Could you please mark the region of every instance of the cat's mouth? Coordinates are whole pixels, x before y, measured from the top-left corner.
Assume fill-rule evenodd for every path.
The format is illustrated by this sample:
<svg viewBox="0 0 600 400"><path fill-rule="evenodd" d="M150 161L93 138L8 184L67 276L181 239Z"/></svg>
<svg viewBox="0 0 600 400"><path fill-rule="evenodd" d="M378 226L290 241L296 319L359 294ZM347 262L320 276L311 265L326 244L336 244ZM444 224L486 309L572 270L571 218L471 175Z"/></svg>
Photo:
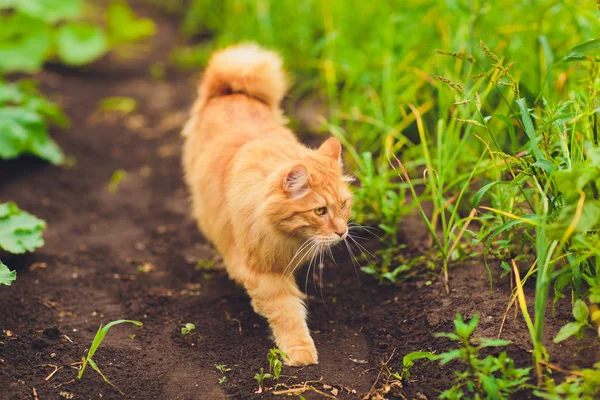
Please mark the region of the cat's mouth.
<svg viewBox="0 0 600 400"><path fill-rule="evenodd" d="M347 229L345 232L341 233L335 233L331 235L321 239L321 243L325 245L332 246L337 244L343 241L347 238L348 234L348 233Z"/></svg>

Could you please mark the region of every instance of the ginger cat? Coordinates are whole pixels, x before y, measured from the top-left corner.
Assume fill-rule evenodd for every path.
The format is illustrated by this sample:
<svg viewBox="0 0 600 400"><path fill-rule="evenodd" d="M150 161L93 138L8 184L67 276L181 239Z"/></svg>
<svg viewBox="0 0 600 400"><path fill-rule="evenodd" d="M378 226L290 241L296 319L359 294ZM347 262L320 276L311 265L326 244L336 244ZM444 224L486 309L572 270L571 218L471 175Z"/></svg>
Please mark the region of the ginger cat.
<svg viewBox="0 0 600 400"><path fill-rule="evenodd" d="M306 323L305 297L296 284L294 273L300 263L346 238L351 206L351 193L348 186L349 179L342 174L340 142L334 138L327 139L316 151L301 144L290 130L283 126L284 120L279 106L288 85L280 57L253 44L230 47L215 53L205 71L191 117L184 129L183 164L186 182L192 195L193 213L204 236L212 242L222 254L229 276L244 286L250 296L254 310L268 320L278 347L288 355L287 365L300 366L318 363L317 351Z"/></svg>

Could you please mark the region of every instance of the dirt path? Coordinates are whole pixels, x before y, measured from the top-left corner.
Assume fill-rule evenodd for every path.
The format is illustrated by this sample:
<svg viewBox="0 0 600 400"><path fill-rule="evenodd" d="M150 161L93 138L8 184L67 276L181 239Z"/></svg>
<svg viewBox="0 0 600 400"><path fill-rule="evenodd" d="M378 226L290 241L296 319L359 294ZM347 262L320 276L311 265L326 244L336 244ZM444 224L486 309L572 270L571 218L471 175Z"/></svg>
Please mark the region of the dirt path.
<svg viewBox="0 0 600 400"><path fill-rule="evenodd" d="M201 399L275 397L271 394L256 394L257 385L253 377L261 367L268 368L266 354L272 346L266 322L252 312L247 296L222 273L194 269L198 261L215 256L188 216L187 195L181 178L179 129L194 95L194 78L172 71L160 82L151 79L147 69L152 62L164 59L176 42L176 25L153 13L161 29L153 51L146 58L127 63L105 60L84 71L60 70L39 75L44 91L55 93L73 122L70 130L53 132L55 139L76 162L72 168L57 168L32 159L0 163L0 202L11 200L49 222L45 247L33 255L17 257L2 255L3 261L18 272L18 280L10 288L0 287L0 377L1 399L31 399L34 387L40 400L59 398L60 391L73 394L75 399L123 399L90 368L80 382L70 364L80 361L100 324L123 318L142 320L144 327L115 326L94 358L105 374L130 399ZM314 381L313 387L342 398L357 398L382 385L381 362L388 359L391 370L401 371L403 354L416 350L441 350L448 347L448 341L434 338L432 333L452 330L452 320L458 311L470 317L477 311L482 312L479 336L496 336L510 288L508 279L495 278L495 287L490 294L486 271L480 261L455 267L450 273L452 293L446 296L440 283L408 282L397 287L381 286L361 272L359 282L348 257L338 251L337 266L329 263L324 271L322 288L308 281L310 324L320 355L321 364L301 369L284 368L282 382L289 384ZM432 398L452 381L452 365L443 370L432 364L415 366L410 382L401 390L410 399L420 393ZM549 348L554 361L565 367L590 365L599 357L597 346L591 352L592 334L582 341ZM514 341L509 354L521 365L530 360L528 337L522 321L509 318L503 337ZM130 96L138 100L139 110L125 118L95 114L98 101L109 96ZM563 301L549 321L548 341L569 318L569 306ZM418 219L406 219L408 248L426 238ZM115 194L106 189L111 176L118 168L129 172ZM219 386L216 364L225 364L232 369L226 382ZM198 334L185 339L179 331L186 322L195 323ZM305 392L306 398L321 398L317 393ZM55 367L62 368L46 381Z"/></svg>

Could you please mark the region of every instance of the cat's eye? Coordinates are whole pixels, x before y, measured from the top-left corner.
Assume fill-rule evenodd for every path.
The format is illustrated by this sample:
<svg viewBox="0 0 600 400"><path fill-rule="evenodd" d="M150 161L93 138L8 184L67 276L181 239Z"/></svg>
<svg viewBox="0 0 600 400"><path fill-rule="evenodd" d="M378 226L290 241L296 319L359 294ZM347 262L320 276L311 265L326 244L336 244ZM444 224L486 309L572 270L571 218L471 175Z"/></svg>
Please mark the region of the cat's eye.
<svg viewBox="0 0 600 400"><path fill-rule="evenodd" d="M321 216L326 214L327 212L327 208L325 207L321 207L314 210L315 214Z"/></svg>
<svg viewBox="0 0 600 400"><path fill-rule="evenodd" d="M341 205L341 208L344 209L345 209L347 204L347 200L344 200Z"/></svg>

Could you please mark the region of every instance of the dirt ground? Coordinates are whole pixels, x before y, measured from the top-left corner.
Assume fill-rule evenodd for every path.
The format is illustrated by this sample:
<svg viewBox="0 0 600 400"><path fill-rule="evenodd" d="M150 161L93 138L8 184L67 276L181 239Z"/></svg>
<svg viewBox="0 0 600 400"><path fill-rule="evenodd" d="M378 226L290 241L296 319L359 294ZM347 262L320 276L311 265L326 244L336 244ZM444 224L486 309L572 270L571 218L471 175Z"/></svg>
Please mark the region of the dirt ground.
<svg viewBox="0 0 600 400"><path fill-rule="evenodd" d="M53 130L53 136L73 161L69 167L55 167L30 158L0 163L0 203L11 200L48 222L45 246L34 254L19 256L1 255L3 262L18 271L18 280L10 287L0 287L0 399L35 399L34 390L40 400L65 398L84 399L240 399L277 397L272 390L255 394L258 386L253 377L262 368L269 369L266 355L273 346L266 322L252 311L248 298L222 271L196 270L197 261L213 258L215 253L198 232L188 213L188 201L180 166L181 139L178 134L194 95L196 77L168 69L164 80L152 80L147 68L155 61L164 61L177 41L177 22L143 7L138 12L154 17L160 29L151 51L141 59L125 61L108 58L80 71L54 67L39 75L43 89L63 105L73 124L69 130ZM348 256L338 249L335 264L328 262L321 281L308 281L310 325L319 353L320 365L298 369L285 367L280 381L289 387L304 382L329 395L353 400L384 386L383 360L393 372L402 370L402 355L415 350L441 351L450 347L450 341L432 336L436 332L450 331L457 311L468 317L482 313L477 336L496 337L507 303L511 282L494 271L494 291L490 291L486 270L480 260L454 266L450 272L451 295L446 295L439 280L427 286L424 280L412 280L397 286L381 286L365 273L357 276ZM550 340L571 317L568 298L547 318L547 342L552 362L565 368L591 366L600 356L592 331L582 341L570 340L555 346ZM423 362L414 366L410 380L393 391L409 398L436 398L439 391L451 385L454 364L441 368L436 364ZM82 380L77 380L76 364L86 352L100 324L123 318L143 321L143 327L120 325L111 330L94 358L106 376L124 393L124 397L89 367ZM502 338L513 340L508 353L521 367L530 361L530 344L524 322L510 313ZM138 111L124 117L97 112L97 101L110 96L130 96L138 100ZM426 235L418 218L406 218L401 235L411 251L421 248ZM118 168L129 172L114 194L106 190L110 178ZM183 323L194 322L198 334L186 337L179 333ZM228 365L227 381L220 385L216 364ZM323 398L323 394L305 391L305 398ZM298 273L303 286L306 269Z"/></svg>

